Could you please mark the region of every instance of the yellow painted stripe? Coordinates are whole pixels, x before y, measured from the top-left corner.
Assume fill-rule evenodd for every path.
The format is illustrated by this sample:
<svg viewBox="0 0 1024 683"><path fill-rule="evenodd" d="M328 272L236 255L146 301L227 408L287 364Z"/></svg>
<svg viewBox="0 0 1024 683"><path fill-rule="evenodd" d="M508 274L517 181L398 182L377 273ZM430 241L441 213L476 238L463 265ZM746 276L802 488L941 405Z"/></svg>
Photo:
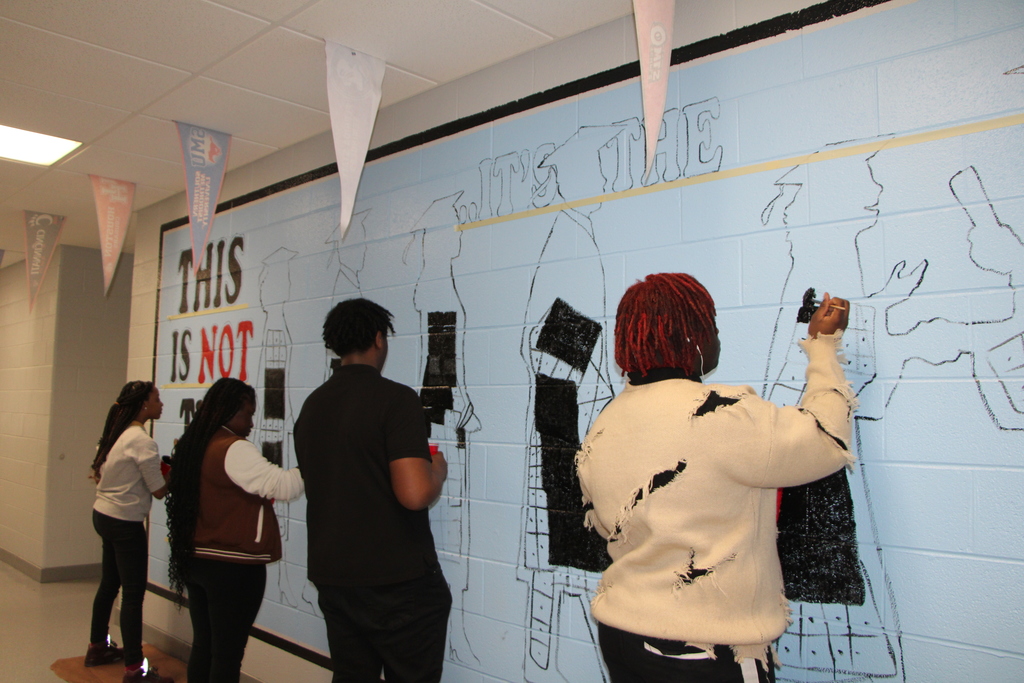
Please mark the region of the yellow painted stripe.
<svg viewBox="0 0 1024 683"><path fill-rule="evenodd" d="M201 316L213 314L231 312L248 308L248 304L243 303L232 306L205 310L168 316L166 320L174 320Z"/></svg>
<svg viewBox="0 0 1024 683"><path fill-rule="evenodd" d="M699 184L813 163L853 156L956 137L1024 124L1024 114L1007 116L920 133L880 138L863 143L832 147L812 153L723 170L644 187L635 188L523 211L453 226L456 231L460 231L562 211L570 209Z"/></svg>

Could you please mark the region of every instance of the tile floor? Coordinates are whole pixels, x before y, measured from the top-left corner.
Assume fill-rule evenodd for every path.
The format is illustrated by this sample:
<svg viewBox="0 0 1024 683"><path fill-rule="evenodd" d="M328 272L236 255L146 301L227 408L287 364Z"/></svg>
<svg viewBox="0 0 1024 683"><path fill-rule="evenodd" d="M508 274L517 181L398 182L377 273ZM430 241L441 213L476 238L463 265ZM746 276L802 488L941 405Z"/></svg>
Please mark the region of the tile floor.
<svg viewBox="0 0 1024 683"><path fill-rule="evenodd" d="M98 584L98 579L39 584L4 562L0 562L0 679L5 683L60 683L60 679L48 669L55 659L83 655L88 642L92 601ZM115 640L120 641L117 625L112 623L111 634Z"/></svg>

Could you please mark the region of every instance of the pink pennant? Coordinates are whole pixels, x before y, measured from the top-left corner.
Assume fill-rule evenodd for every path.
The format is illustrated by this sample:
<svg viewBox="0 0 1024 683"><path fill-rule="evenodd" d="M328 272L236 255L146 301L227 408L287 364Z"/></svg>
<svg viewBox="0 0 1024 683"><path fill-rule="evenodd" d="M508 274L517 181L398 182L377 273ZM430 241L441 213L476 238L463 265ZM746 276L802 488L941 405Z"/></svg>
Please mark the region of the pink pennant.
<svg viewBox="0 0 1024 683"><path fill-rule="evenodd" d="M97 213L104 280L104 295L108 293L111 282L119 260L130 219L135 187L135 183L90 175L93 187Z"/></svg>
<svg viewBox="0 0 1024 683"><path fill-rule="evenodd" d="M644 178L646 179L653 167L662 120L664 115L672 47L674 0L633 0L635 20L640 58L642 95L646 136L646 162Z"/></svg>

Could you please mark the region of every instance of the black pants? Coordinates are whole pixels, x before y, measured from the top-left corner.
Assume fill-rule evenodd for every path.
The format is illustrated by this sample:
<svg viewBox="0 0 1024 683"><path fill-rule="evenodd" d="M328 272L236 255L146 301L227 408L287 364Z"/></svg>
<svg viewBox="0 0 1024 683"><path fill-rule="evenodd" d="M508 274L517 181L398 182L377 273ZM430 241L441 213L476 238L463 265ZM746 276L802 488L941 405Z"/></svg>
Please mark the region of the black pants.
<svg viewBox="0 0 1024 683"><path fill-rule="evenodd" d="M120 520L92 510L93 524L102 541L102 577L94 600L90 633L90 643L106 642L112 608L118 592L122 591L120 625L126 665L140 663L143 659L142 646L142 612L148 574L148 539L143 523Z"/></svg>
<svg viewBox="0 0 1024 683"><path fill-rule="evenodd" d="M191 558L189 566L190 577L187 583L190 616L193 630L193 641L187 669L189 683L237 683L249 633L261 606L266 582L266 566L262 564L251 565L196 558Z"/></svg>
<svg viewBox="0 0 1024 683"><path fill-rule="evenodd" d="M452 602L451 592L439 568L425 576L400 583L367 587L343 587L318 584L319 605L324 614L334 673L332 683L379 683L382 667L388 683L435 683L440 681L444 658L448 618Z"/></svg>
<svg viewBox="0 0 1024 683"><path fill-rule="evenodd" d="M747 660L745 665L735 662L732 651L728 646L715 645L715 658L681 659L671 655L702 657L702 651L677 641L669 641L638 635L608 626L599 622L598 629L601 651L608 669L612 683L775 683L774 668L769 655L769 666L754 660ZM654 652L648 648L652 648L663 654Z"/></svg>

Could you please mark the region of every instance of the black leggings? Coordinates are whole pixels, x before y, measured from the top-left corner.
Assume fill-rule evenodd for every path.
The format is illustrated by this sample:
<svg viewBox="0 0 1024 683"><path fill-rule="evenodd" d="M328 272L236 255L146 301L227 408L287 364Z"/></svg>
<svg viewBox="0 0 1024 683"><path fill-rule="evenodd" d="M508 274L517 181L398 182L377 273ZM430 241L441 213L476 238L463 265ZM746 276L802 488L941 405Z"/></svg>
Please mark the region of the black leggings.
<svg viewBox="0 0 1024 683"><path fill-rule="evenodd" d="M90 638L91 643L106 642L113 604L120 589L122 593L120 624L126 665L139 663L143 660L142 645L142 611L148 573L148 539L143 523L116 519L93 510L93 526L102 539L102 576L93 604Z"/></svg>
<svg viewBox="0 0 1024 683"><path fill-rule="evenodd" d="M190 577L187 583L190 616L193 629L193 641L187 669L189 683L237 683L249 633L261 606L266 582L266 566L262 564L252 565L225 562L192 557L189 564Z"/></svg>

